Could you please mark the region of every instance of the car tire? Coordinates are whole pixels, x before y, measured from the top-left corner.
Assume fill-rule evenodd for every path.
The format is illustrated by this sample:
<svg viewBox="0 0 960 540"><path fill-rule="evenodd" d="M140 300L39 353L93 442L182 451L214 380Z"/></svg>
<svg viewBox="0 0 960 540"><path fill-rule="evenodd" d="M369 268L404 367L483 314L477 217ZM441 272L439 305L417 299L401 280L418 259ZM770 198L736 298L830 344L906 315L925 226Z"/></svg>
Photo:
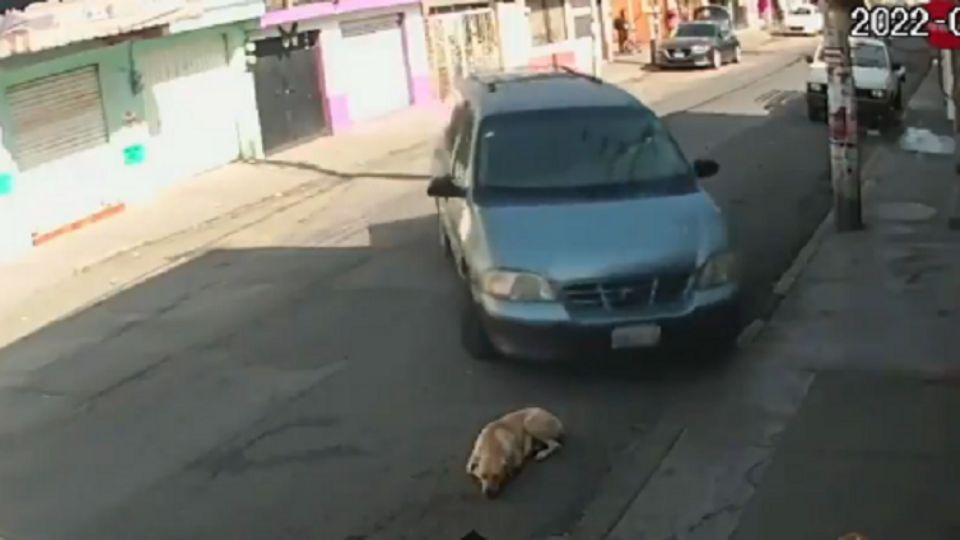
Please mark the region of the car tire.
<svg viewBox="0 0 960 540"><path fill-rule="evenodd" d="M723 65L722 59L722 55L718 49L714 49L711 54L711 60L710 67L713 69L719 69Z"/></svg>
<svg viewBox="0 0 960 540"><path fill-rule="evenodd" d="M808 118L811 122L820 123L826 121L826 114L823 110L808 104L807 109L807 114Z"/></svg>
<svg viewBox="0 0 960 540"><path fill-rule="evenodd" d="M472 359L480 361L488 361L495 360L499 355L486 330L481 319L479 309L471 294L468 283L464 282L463 287L463 297L461 301L460 326L460 333L461 345Z"/></svg>
<svg viewBox="0 0 960 540"><path fill-rule="evenodd" d="M442 218L438 211L437 217L438 241L441 252L446 259L453 259L453 253L448 236L447 236L445 228L443 224Z"/></svg>
<svg viewBox="0 0 960 540"><path fill-rule="evenodd" d="M737 45L734 50L733 57L732 62L733 60L733 63L737 64L741 63L742 59L742 51L741 46Z"/></svg>
<svg viewBox="0 0 960 540"><path fill-rule="evenodd" d="M705 328L697 341L699 349L714 353L727 353L736 348L741 329L741 315L739 302L724 312L722 316L715 318L710 325Z"/></svg>
<svg viewBox="0 0 960 540"><path fill-rule="evenodd" d="M728 353L736 348L740 330L739 322L735 320L726 320L722 321L717 321L716 325L705 333L699 341L701 349L714 353Z"/></svg>

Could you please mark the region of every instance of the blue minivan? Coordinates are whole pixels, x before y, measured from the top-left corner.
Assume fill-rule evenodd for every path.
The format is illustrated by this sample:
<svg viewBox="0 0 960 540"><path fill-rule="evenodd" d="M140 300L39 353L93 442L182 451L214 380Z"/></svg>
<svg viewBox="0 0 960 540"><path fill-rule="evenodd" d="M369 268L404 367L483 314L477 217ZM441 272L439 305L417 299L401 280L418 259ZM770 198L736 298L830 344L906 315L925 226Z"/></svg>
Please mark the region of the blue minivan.
<svg viewBox="0 0 960 540"><path fill-rule="evenodd" d="M427 194L436 200L440 242L464 281L460 339L470 356L480 359L507 356L542 359L563 357L588 351L653 347L674 336L723 349L735 342L739 316L738 260L724 216L697 181L718 173L718 163L707 160L688 161L660 118L630 94L599 79L572 71L511 73L467 78L458 87L450 120L435 151Z"/></svg>

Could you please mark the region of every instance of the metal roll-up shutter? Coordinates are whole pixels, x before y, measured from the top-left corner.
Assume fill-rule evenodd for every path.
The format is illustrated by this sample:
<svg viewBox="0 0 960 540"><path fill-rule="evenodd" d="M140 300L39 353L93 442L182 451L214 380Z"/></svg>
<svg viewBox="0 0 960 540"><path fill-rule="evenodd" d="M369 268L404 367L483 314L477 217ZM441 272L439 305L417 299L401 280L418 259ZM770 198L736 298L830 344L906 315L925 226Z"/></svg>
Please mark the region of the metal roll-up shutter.
<svg viewBox="0 0 960 540"><path fill-rule="evenodd" d="M11 86L6 91L13 127L15 154L19 167L24 170L108 143L108 130L104 115L102 96L97 66L89 66Z"/></svg>
<svg viewBox="0 0 960 540"><path fill-rule="evenodd" d="M341 44L344 55L354 66L362 66L362 69L350 69L343 72L344 82L348 95L350 120L364 120L380 116L410 105L411 101L403 34L399 14L355 21L342 22L340 26L343 39Z"/></svg>
<svg viewBox="0 0 960 540"><path fill-rule="evenodd" d="M151 148L152 158L159 168L164 181L179 181L226 164L237 158L240 152L236 108L234 102L240 80L228 64L226 37L222 34L200 34L165 46L148 49L137 56L146 90L146 118L154 134Z"/></svg>

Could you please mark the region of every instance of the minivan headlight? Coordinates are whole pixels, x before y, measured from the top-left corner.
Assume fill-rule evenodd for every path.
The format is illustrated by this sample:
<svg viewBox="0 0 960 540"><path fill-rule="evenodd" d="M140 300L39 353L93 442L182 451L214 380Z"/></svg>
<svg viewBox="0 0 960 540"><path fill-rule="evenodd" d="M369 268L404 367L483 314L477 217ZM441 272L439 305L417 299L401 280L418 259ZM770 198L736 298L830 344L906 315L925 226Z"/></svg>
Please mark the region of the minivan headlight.
<svg viewBox="0 0 960 540"><path fill-rule="evenodd" d="M808 89L813 92L818 93L824 92L825 90L825 85L818 83L808 83Z"/></svg>
<svg viewBox="0 0 960 540"><path fill-rule="evenodd" d="M484 273L481 278L481 288L485 293L497 298L506 300L528 302L557 300L553 286L543 277L533 273L502 270L491 270Z"/></svg>
<svg viewBox="0 0 960 540"><path fill-rule="evenodd" d="M725 252L713 256L701 267L698 278L698 288L702 289L706 289L718 287L730 284L735 282L737 278L738 268L738 262L734 253L730 252Z"/></svg>
<svg viewBox="0 0 960 540"><path fill-rule="evenodd" d="M876 89L875 90L871 90L871 95L872 97L877 99L881 99L885 97L885 90Z"/></svg>
<svg viewBox="0 0 960 540"><path fill-rule="evenodd" d="M700 45L695 45L691 47L691 51L696 54L699 54L704 53L709 51L710 47L708 45L698 44Z"/></svg>

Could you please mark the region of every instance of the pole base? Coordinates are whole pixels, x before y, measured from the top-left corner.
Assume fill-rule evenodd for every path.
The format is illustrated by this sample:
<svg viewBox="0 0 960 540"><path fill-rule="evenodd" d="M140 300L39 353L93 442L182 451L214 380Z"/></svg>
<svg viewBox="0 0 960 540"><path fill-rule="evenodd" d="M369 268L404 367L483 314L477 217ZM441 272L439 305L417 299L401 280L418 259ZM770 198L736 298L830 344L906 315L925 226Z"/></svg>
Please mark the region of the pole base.
<svg viewBox="0 0 960 540"><path fill-rule="evenodd" d="M839 232L847 232L858 231L864 229L864 224L862 218L862 208L861 201L857 199L850 199L838 197L834 199L834 217L836 230Z"/></svg>

